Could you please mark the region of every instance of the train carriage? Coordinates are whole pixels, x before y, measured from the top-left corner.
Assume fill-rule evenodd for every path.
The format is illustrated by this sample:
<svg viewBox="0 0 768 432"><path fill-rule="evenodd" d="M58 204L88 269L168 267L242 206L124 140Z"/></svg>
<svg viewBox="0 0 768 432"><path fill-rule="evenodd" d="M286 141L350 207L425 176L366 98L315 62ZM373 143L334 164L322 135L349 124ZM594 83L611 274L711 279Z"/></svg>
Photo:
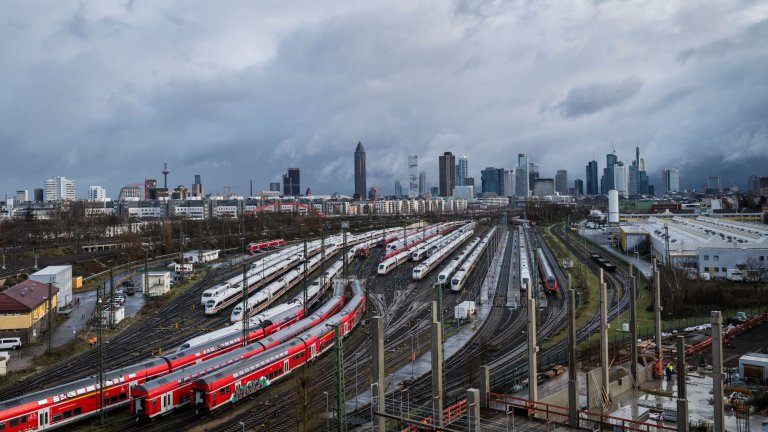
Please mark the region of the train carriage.
<svg viewBox="0 0 768 432"><path fill-rule="evenodd" d="M546 294L552 294L557 293L559 288L557 280L548 261L541 248L537 249L537 253L539 269L544 290Z"/></svg>

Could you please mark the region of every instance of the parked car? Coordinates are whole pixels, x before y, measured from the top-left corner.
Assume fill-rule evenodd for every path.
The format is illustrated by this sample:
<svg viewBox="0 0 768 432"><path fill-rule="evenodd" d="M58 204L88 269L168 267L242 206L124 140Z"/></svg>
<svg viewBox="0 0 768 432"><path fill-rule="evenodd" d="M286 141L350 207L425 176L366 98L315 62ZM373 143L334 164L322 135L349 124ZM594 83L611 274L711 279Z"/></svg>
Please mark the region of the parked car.
<svg viewBox="0 0 768 432"><path fill-rule="evenodd" d="M11 349L15 350L21 347L22 343L20 337L8 337L0 339L0 350Z"/></svg>

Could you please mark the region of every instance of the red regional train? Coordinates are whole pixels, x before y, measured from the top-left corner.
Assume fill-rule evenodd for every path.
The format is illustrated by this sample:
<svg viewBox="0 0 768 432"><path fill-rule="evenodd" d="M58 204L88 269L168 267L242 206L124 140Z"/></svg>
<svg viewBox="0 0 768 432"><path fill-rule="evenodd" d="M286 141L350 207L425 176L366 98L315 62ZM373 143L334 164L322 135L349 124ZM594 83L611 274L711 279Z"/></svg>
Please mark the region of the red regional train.
<svg viewBox="0 0 768 432"><path fill-rule="evenodd" d="M261 251L275 249L283 246L287 243L282 239L276 239L278 240L273 240L265 242L257 243L250 243L247 247L249 254L253 254Z"/></svg>
<svg viewBox="0 0 768 432"><path fill-rule="evenodd" d="M191 397L193 381L230 365L241 362L263 352L278 346L327 320L344 305L344 283L338 281L332 298L310 316L269 336L244 347L235 349L225 355L221 355L209 361L204 361L182 369L177 368L175 372L131 388L131 413L141 418L152 418L182 407L188 405Z"/></svg>
<svg viewBox="0 0 768 432"><path fill-rule="evenodd" d="M99 408L99 380L97 375L86 378L15 398L0 402L0 432L10 432L46 430L70 424L97 413ZM179 369L210 360L216 357L242 347L242 336L240 332L236 334L230 334L190 347L183 347L175 353L146 361L142 363L107 372L103 392L103 406L107 409L114 409L128 404L134 387L149 382ZM249 343L266 338L264 343L258 346L276 346L295 335L286 336L281 342L270 338L273 334L302 318L304 314L303 307L273 316L267 325L263 324L249 333ZM344 300L343 292L340 296L334 296L328 303L340 308Z"/></svg>
<svg viewBox="0 0 768 432"><path fill-rule="evenodd" d="M546 294L553 294L557 293L558 289L558 282L541 248L537 249L537 255L540 273L543 287Z"/></svg>
<svg viewBox="0 0 768 432"><path fill-rule="evenodd" d="M316 358L333 346L335 334L334 326L339 325L343 336L349 333L361 319L366 307L364 293L358 281L353 286L353 296L340 313L303 334L279 346L261 353L246 360L225 367L193 381L193 406L199 409L210 411L239 401L283 378L295 369Z"/></svg>

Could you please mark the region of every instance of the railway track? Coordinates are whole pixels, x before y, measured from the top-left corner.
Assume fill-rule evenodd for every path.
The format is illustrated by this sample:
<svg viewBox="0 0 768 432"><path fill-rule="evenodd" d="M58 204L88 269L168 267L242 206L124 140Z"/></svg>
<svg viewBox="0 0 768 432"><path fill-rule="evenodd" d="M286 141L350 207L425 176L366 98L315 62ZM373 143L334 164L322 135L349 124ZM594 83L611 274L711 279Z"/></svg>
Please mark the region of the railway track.
<svg viewBox="0 0 768 432"><path fill-rule="evenodd" d="M239 269L235 268L222 271L214 270L210 272L172 302L156 312L154 316L136 321L105 345L104 356L105 371L112 370L135 364L156 354L160 350L166 351L179 345L188 339L206 332L223 324L226 319L222 316L211 318L206 317L199 308L199 300L202 291L213 284L239 273ZM45 370L0 389L0 400L8 399L58 384L98 374L99 355L97 350L93 349L49 367ZM184 316L184 326L177 329L172 325L180 320ZM193 311L193 305L198 306Z"/></svg>

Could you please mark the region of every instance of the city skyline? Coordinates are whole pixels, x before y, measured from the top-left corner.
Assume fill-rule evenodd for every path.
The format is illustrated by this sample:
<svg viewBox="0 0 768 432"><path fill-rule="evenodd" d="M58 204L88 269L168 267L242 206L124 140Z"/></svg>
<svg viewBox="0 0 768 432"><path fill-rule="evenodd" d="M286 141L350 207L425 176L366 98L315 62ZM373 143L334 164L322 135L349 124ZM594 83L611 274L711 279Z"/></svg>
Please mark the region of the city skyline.
<svg viewBox="0 0 768 432"><path fill-rule="evenodd" d="M580 1L569 4L542 5L445 3L426 7L419 2L306 5L289 10L255 4L237 8L217 8L203 3L160 7L149 3L67 5L51 1L44 9L20 2L4 9L0 64L4 70L3 115L0 144L6 165L0 174L0 194L41 188L46 178L59 175L77 180L78 197L85 197L89 185L100 185L113 195L124 185L150 179L163 180L157 166L169 161L169 187L186 184L198 173L206 179L206 192L223 191L225 186L246 195L251 180L262 189L281 178L287 167L301 167L303 184L317 193L352 193L353 168L349 163L349 143L365 142L368 155L367 184L389 185L408 179L407 156L416 153L429 179L437 179L437 157L446 151L469 156L474 178L484 166L515 168L515 153L527 153L548 179L560 168L580 176L588 160L600 159L614 147L628 166L636 144L643 148L651 184L659 185L662 167L677 167L684 190L706 184L706 176L721 176L723 186L736 182L744 189L746 178L767 164L765 123L767 94L758 91L768 54L763 42L768 23L768 13L757 4L728 1L699 4L677 1L654 5ZM529 61L516 61L536 51ZM364 49L382 44L382 51Z"/></svg>

